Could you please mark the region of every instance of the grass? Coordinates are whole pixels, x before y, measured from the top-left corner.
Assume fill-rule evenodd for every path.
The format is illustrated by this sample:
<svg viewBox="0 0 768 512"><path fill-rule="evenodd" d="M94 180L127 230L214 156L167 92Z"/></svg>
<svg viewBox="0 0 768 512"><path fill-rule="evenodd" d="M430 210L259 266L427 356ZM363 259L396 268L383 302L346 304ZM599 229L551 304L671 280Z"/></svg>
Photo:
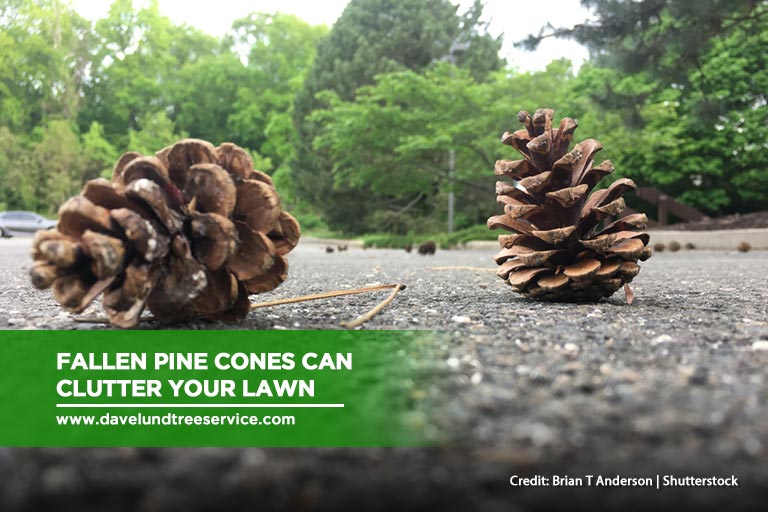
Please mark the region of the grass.
<svg viewBox="0 0 768 512"><path fill-rule="evenodd" d="M350 236L340 232L329 230L331 229L304 229L302 225L302 231L301 235L303 236L321 239L340 239L361 238L356 236Z"/></svg>

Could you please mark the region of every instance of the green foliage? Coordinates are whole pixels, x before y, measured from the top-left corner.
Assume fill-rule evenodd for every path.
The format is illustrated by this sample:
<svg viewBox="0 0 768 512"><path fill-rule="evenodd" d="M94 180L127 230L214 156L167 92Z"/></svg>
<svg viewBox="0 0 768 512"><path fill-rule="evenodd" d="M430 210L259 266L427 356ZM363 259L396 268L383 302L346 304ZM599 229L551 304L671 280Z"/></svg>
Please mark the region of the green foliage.
<svg viewBox="0 0 768 512"><path fill-rule="evenodd" d="M730 34L744 24L763 20L768 14L766 3L762 0L659 0L618 1L614 0L582 0L582 4L594 11L595 17L593 21L566 27L545 27L537 34L531 35L519 44L533 49L546 37L557 37L572 38L590 48L597 56L595 60L605 67L614 68L631 74L643 71L649 72L665 86L686 81L689 70L696 67L712 47L712 43Z"/></svg>
<svg viewBox="0 0 768 512"><path fill-rule="evenodd" d="M291 116L294 99L315 57L317 44L328 28L311 26L292 16L255 14L234 23L231 35L218 40L186 25L176 25L160 13L156 0L136 6L129 0L114 0L106 17L91 25L75 13L63 0L16 0L0 3L0 144L0 201L8 207L54 211L64 194L75 194L84 180L111 174L112 165L123 151L134 150L150 154L180 138L189 136L207 139L217 144L228 140L249 148L257 169L287 173L288 160L293 159L296 135Z"/></svg>
<svg viewBox="0 0 768 512"><path fill-rule="evenodd" d="M351 0L327 37L319 46L317 58L296 100L294 119L298 134L297 155L291 166L295 196L321 211L331 226L357 234L371 227L367 223L372 215L383 208L403 208L400 200L392 204L387 197L362 197L347 178L337 179L340 167L327 152L335 146L315 142L316 137L325 130L322 116L312 116L312 111L327 108L325 102L334 97L322 92L330 91L341 101L352 102L360 86L374 85L376 76L392 73L411 73L417 76L448 56L454 43L470 44L463 53L453 55L459 65L469 69L475 79L485 79L490 71L500 68L502 63L497 54L502 41L489 37L479 19L482 11L480 2L476 2L466 16L457 16L457 7L447 0ZM413 185L408 187L406 205L415 199L414 194L429 187L435 180L420 172ZM388 168L378 175L377 182L395 182L397 177L386 180ZM412 160L398 168L397 176L403 176ZM387 141L374 141L380 149ZM372 168L377 162L365 162Z"/></svg>
<svg viewBox="0 0 768 512"><path fill-rule="evenodd" d="M160 14L156 0L151 1L147 7L135 11L130 0L116 0L111 6L107 17L96 22L97 42L93 51L91 78L85 89L85 102L79 116L81 130L96 121L103 125L107 137L119 147L126 148L129 130L142 130L141 122L160 112L166 112L172 121L178 115L182 105L189 106L184 95L190 93L188 80L193 71L184 71L184 66L193 66L199 60L218 55L220 44L217 40L187 26L176 26L166 17ZM207 86L205 90L212 94L218 92ZM200 85L199 79L192 85Z"/></svg>
<svg viewBox="0 0 768 512"><path fill-rule="evenodd" d="M498 234L487 229L486 224L467 227L450 234L440 231L433 232L400 234L384 233L367 234L362 236L364 247L403 249L410 245L413 250L417 249L419 244L429 241L434 241L441 249L449 249L459 247L468 242L479 240L497 241Z"/></svg>
<svg viewBox="0 0 768 512"><path fill-rule="evenodd" d="M232 126L231 118L238 114L231 101L238 95L238 90L250 82L248 70L242 64L234 52L229 51L216 55L209 55L188 63L179 70L179 81L174 86L173 107L168 110L175 113L175 124L191 137L208 140L216 144L227 140L245 146L252 142L250 134L254 129L240 130Z"/></svg>
<svg viewBox="0 0 768 512"><path fill-rule="evenodd" d="M354 101L343 101L331 91L321 94L328 104L328 109L314 111L309 121L322 127L314 141L314 152L326 155L333 164L331 173L334 189L346 191L366 200L358 200L354 215L329 219L331 226L352 233L379 231L398 233L434 231L436 227L445 225L448 191L453 190L456 196L458 227L475 225L488 217L487 196L495 181L492 172L495 160L510 153L497 141L502 132L512 128L517 111L524 106L544 104L562 95L562 84L572 76L569 63L557 60L543 73L512 75L500 71L481 83L473 78L470 72L445 63L421 73L405 71L380 75L375 85L360 87ZM449 179L449 154L453 149L455 159L453 180ZM507 98L517 98L514 104Z"/></svg>
<svg viewBox="0 0 768 512"><path fill-rule="evenodd" d="M160 112L153 114L149 114L141 118L137 123L141 129L137 130L129 129L129 139L128 146L132 151L136 151L143 154L153 154L157 151L171 144L179 139L187 137L186 133L176 131L174 122L169 119L165 112Z"/></svg>
<svg viewBox="0 0 768 512"><path fill-rule="evenodd" d="M81 138L81 143L85 160L84 179L93 179L101 176L102 177L110 178L112 173L112 168L119 155L115 148L104 136L103 126L97 122L93 122L88 131Z"/></svg>
<svg viewBox="0 0 768 512"><path fill-rule="evenodd" d="M574 104L582 126L579 131L599 139L608 148L605 153L617 166L617 174L632 177L639 185L654 186L687 203L711 214L746 212L765 207L768 200L766 142L768 135L768 112L765 92L768 88L768 76L764 48L768 42L768 17L745 21L725 35L710 41L709 50L700 52L698 66L687 70L682 84L666 87L650 72L627 74L614 69L586 65L571 86L577 100ZM636 98L634 102L606 107L605 97Z"/></svg>
<svg viewBox="0 0 768 512"><path fill-rule="evenodd" d="M0 4L0 124L18 133L28 133L35 127L52 118L72 119L77 113L83 78L87 69L89 57L87 44L91 41L90 26L71 9L66 8L60 0L17 0Z"/></svg>
<svg viewBox="0 0 768 512"><path fill-rule="evenodd" d="M18 172L11 180L18 188L24 205L30 209L53 214L64 201L78 192L83 181L83 157L78 137L71 124L65 121L51 121L35 133L36 140L30 148L29 154L21 160L26 164L17 168Z"/></svg>
<svg viewBox="0 0 768 512"><path fill-rule="evenodd" d="M21 177L25 171L26 159L28 158L28 154L26 150L22 145L20 138L5 126L0 126L0 202L4 204L4 208L14 208L23 205L21 191L18 187Z"/></svg>
<svg viewBox="0 0 768 512"><path fill-rule="evenodd" d="M517 129L516 111L548 106L579 121L578 138L597 138L607 148L598 156L611 159L618 170L610 179L626 175L642 186L653 186L711 214L754 211L768 205L768 56L768 8L759 0L640 0L636 1L584 0L596 10L596 21L551 32L576 38L593 49L593 58L575 76L568 61L553 61L543 73L524 73L505 66L498 56L501 41L488 36L479 0L461 16L449 0L352 0L332 30L312 26L293 16L255 13L236 21L228 35L218 39L186 25L177 25L160 13L157 1L115 0L104 18L91 25L62 0L0 0L0 207L53 212L88 179L110 175L114 162L126 149L151 153L186 135L218 142L231 141L249 149L256 167L271 174L286 205L311 232L384 233L370 238L378 247L431 240L448 247L473 238L494 237L481 225L498 207L493 204L494 160L517 157L515 151L498 143L501 132ZM455 234L445 235L448 194L456 194ZM450 154L455 156L455 171L449 179Z"/></svg>
<svg viewBox="0 0 768 512"><path fill-rule="evenodd" d="M294 16L282 14L269 14L255 13L234 22L229 43L245 62L245 80L238 81L234 92L225 97L234 99L231 112L226 122L229 132L236 135L230 139L246 147L257 148L271 169L281 176L286 176L289 163L294 157L298 136L292 122L294 99L301 88L315 58L318 44L328 34L325 26L312 26ZM286 200L291 200L292 181L282 179L281 188Z"/></svg>
<svg viewBox="0 0 768 512"><path fill-rule="evenodd" d="M312 236L319 236L324 233L328 233L328 227L324 220L318 215L312 212L294 211L292 213L299 223L303 234L309 234ZM331 238L336 236L336 233L332 233Z"/></svg>

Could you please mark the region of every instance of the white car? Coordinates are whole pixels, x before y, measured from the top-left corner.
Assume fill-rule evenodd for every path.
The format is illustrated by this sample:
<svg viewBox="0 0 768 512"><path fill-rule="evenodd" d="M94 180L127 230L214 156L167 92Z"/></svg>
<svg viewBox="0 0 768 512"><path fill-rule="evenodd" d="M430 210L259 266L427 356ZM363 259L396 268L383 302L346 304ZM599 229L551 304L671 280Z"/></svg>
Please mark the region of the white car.
<svg viewBox="0 0 768 512"><path fill-rule="evenodd" d="M48 219L34 212L22 211L8 211L4 212L0 212L0 237L9 237L14 235L31 234L39 230L51 229L56 227L57 221Z"/></svg>

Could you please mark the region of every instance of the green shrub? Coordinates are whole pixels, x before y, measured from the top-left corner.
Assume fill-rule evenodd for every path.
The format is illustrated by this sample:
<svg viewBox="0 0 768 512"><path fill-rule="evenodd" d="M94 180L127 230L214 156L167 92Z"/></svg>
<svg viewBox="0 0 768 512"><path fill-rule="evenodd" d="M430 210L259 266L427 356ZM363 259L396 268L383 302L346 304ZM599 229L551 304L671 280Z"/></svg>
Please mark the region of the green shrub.
<svg viewBox="0 0 768 512"><path fill-rule="evenodd" d="M484 225L478 225L462 229L451 234L443 233L428 233L420 234L410 233L406 235L382 233L367 234L362 237L365 247L388 248L403 248L409 245L415 247L424 242L430 240L435 241L441 249L446 249L453 248L470 241L479 240L497 240L498 233L490 230Z"/></svg>

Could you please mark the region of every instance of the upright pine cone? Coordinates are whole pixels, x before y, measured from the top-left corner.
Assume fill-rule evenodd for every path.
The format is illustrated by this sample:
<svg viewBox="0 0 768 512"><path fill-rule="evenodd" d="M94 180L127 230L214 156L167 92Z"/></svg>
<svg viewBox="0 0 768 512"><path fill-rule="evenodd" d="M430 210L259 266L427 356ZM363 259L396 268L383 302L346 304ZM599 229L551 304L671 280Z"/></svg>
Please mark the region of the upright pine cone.
<svg viewBox="0 0 768 512"><path fill-rule="evenodd" d="M230 142L216 147L203 140L184 139L150 157L131 152L123 155L115 165L112 180L98 179L87 182L81 194L66 201L59 209L57 230L38 232L33 244L32 284L41 290L53 286L54 297L67 311L80 312L103 291L103 308L112 324L122 327L134 327L146 305L160 322L171 323L194 319L235 320L245 317L250 309L249 294L272 290L286 278L287 264L285 255L297 245L300 231L297 221L281 209L279 197L269 176L253 169L253 162L247 152Z"/></svg>
<svg viewBox="0 0 768 512"><path fill-rule="evenodd" d="M548 300L577 301L594 301L610 296L625 284L628 303L633 300L628 284L641 270L636 260L645 260L651 256L651 250L646 247L650 237L644 231L648 219L643 213L617 218L625 208L623 193L637 188L631 179L615 180L608 188L590 193L599 181L615 169L608 159L593 168L593 155L603 147L597 140L589 139L577 144L572 151L567 152L578 123L569 118L563 119L557 129L552 128L553 109L538 109L533 116L522 110L517 119L525 125L525 129L502 135L502 142L513 147L524 156L523 160L501 160L496 162L495 175L511 177L515 184L496 182L497 202L504 206L504 214L488 218L489 229L503 228L514 234L498 236L502 250L494 257L499 267L497 274L516 290L526 296Z"/></svg>

